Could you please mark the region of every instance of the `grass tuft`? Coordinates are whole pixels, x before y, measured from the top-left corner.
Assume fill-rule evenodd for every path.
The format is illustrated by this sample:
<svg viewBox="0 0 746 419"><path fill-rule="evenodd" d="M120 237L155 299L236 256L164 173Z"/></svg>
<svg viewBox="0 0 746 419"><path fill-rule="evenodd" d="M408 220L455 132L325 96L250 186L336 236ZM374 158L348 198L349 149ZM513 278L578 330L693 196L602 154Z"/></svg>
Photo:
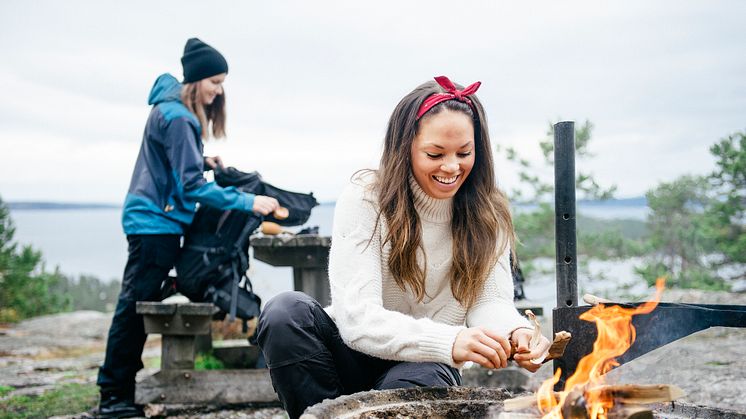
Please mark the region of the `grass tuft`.
<svg viewBox="0 0 746 419"><path fill-rule="evenodd" d="M210 353L201 353L196 356L195 363L195 370L220 370L225 368L223 362Z"/></svg>
<svg viewBox="0 0 746 419"><path fill-rule="evenodd" d="M97 405L99 392L98 387L94 384L85 384L68 383L59 386L38 396L13 396L0 401L0 419L42 418L51 416L68 415L88 411ZM0 394L9 392L6 387L0 387Z"/></svg>

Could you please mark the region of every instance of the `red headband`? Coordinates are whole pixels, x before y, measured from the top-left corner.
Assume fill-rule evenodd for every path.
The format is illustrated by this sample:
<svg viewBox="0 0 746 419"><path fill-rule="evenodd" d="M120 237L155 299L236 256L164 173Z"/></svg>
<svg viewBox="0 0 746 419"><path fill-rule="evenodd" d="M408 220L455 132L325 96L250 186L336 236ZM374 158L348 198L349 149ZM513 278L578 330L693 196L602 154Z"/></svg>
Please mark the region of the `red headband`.
<svg viewBox="0 0 746 419"><path fill-rule="evenodd" d="M434 78L437 83L447 92L445 93L436 93L431 95L424 100L419 109L417 115L417 119L419 119L428 111L433 107L442 102L454 99L458 100L467 104L474 109L474 105L470 99L466 97L475 93L482 83L478 81L470 85L462 90L458 90L454 84L445 76L439 76Z"/></svg>

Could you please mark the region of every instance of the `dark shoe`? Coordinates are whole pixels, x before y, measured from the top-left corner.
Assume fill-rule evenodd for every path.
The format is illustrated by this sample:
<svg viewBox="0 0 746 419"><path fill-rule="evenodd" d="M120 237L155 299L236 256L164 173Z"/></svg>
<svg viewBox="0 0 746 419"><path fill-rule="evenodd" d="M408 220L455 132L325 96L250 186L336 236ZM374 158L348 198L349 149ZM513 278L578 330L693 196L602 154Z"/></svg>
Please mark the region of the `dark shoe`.
<svg viewBox="0 0 746 419"><path fill-rule="evenodd" d="M114 394L102 393L97 415L98 418L120 418L143 417L144 413L141 407L135 404L132 398L118 396Z"/></svg>

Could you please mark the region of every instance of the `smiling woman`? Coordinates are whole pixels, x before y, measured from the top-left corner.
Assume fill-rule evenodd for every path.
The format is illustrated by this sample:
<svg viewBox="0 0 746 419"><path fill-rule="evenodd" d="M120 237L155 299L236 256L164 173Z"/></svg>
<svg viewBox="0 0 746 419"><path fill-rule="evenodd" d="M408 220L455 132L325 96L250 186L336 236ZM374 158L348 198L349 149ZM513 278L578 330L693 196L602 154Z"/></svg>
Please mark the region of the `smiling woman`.
<svg viewBox="0 0 746 419"><path fill-rule="evenodd" d="M280 294L267 303L257 325L257 337L269 367L273 385L291 418L298 418L305 408L325 399L364 390L422 386L446 387L462 384L459 368L468 360L489 368L506 368L509 358L533 372L540 366L529 362L543 355L550 345L545 337L533 346L529 344L533 328L513 306L513 285L509 258L514 236L506 195L497 189L484 110L475 93L480 83L461 89L444 77L436 77L436 82L423 83L400 101L389 120L379 170L359 173L337 200L329 259L329 275L332 305L325 309L307 295L295 292Z"/></svg>

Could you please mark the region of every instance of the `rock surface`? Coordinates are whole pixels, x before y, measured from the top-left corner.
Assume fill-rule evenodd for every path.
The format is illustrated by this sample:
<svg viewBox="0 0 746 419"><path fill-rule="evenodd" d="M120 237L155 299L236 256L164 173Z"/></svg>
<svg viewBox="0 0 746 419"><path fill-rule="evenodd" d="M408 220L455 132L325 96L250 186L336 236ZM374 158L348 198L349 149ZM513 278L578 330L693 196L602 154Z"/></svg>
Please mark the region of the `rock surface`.
<svg viewBox="0 0 746 419"><path fill-rule="evenodd" d="M32 395L42 393L58 384L71 382L94 383L98 366L103 362L103 353L111 315L89 311L83 311L35 318L12 326L0 327L0 385L11 386L17 389L5 397L23 394ZM697 404L746 412L746 400L742 395L746 385L746 329L728 328L714 328L682 339L643 356L617 369L609 375L612 382L644 384L648 383L675 384L688 392L683 401ZM551 364L547 364L534 375L516 368L488 372L480 368L464 372L464 385L511 386L519 384L534 390L551 375ZM285 418L282 409L248 407L235 410L198 411L194 408L165 406L167 416L181 418ZM664 295L664 301L746 305L746 294L669 290ZM158 336L151 336L146 346L144 358L157 358L161 352ZM545 336L551 329L551 319L547 315L542 320ZM138 378L154 373L155 368L142 370ZM83 414L72 417L87 417Z"/></svg>
<svg viewBox="0 0 746 419"><path fill-rule="evenodd" d="M95 383L98 368L103 361L107 333L112 315L94 311L79 311L38 317L24 321L16 325L0 326L0 386L10 386L16 389L4 397L10 397L18 395L38 395L58 384L71 383ZM144 358L158 357L160 353L159 336L154 336L148 339L144 353ZM139 376L152 373L152 369L145 369Z"/></svg>

